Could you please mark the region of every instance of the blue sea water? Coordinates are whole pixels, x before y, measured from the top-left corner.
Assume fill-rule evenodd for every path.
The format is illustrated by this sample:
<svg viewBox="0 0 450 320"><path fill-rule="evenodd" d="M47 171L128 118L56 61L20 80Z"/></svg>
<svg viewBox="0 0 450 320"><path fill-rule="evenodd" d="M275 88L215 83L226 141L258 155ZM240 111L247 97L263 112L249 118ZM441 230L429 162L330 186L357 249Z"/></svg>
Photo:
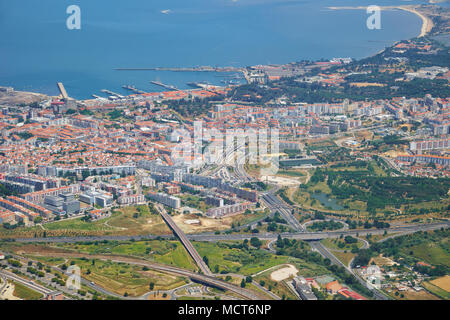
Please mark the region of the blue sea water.
<svg viewBox="0 0 450 320"><path fill-rule="evenodd" d="M99 90L104 89L125 93L122 85L131 84L142 90L159 91L163 89L150 84L149 80L156 80L182 88L187 88L186 82L201 81L220 84L220 74L191 72L187 73L154 71L114 71L116 67L186 67L203 65L220 66L243 66L272 63L278 64L301 60L340 57L362 58L373 54L396 41L418 36L422 21L412 13L396 10L382 12L382 30L367 30L366 23L368 15L364 10L328 10L328 6L396 5L422 3L427 1L375 0L141 0L0 0L0 85L8 85L20 90L57 94L56 82L63 81L70 96L80 99L90 98L92 94L102 95ZM66 8L73 3L81 7L81 30L67 30L66 25Z"/></svg>

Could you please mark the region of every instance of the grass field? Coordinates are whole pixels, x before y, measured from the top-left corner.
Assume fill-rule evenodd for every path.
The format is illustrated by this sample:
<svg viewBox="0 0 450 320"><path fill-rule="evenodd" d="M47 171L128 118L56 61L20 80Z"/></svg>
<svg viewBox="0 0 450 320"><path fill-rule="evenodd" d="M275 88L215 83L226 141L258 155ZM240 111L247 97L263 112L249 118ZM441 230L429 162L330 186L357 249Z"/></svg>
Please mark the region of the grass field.
<svg viewBox="0 0 450 320"><path fill-rule="evenodd" d="M312 264L296 258L285 256L278 256L259 249L242 249L229 247L237 242L218 243L200 242L193 242L193 244L201 256L207 256L210 268L215 272L216 266L219 273L224 272L238 273L244 275L252 275L278 265L288 263L292 264L307 275L312 274L320 270L319 266Z"/></svg>
<svg viewBox="0 0 450 320"><path fill-rule="evenodd" d="M346 266L348 266L350 262L356 255L350 252L341 252L333 251L332 253Z"/></svg>
<svg viewBox="0 0 450 320"><path fill-rule="evenodd" d="M425 282L424 280L421 285L427 290L440 298L445 300L449 300L450 298L450 293L439 287L429 282Z"/></svg>
<svg viewBox="0 0 450 320"><path fill-rule="evenodd" d="M43 296L42 294L31 289L15 281L12 281L15 287L13 295L17 297L24 300L38 300L42 298Z"/></svg>
<svg viewBox="0 0 450 320"><path fill-rule="evenodd" d="M93 257L89 258L90 254L97 254L106 258L112 257L111 248L116 256L120 255L145 259L145 255L150 256L147 260L170 264L174 264L194 270L196 267L190 261L183 247L175 242L152 240L148 246L146 242L138 243L114 243L70 244L55 247L38 244L10 244L9 248L21 255L32 257L36 260L46 263L57 264L62 261L67 266L73 263L80 267L83 275L87 279L94 282L108 290L121 295L138 296L150 291L150 282L154 283L154 290L169 290L185 284L187 279L155 271L144 267L131 264L114 262ZM150 249L148 255L146 249Z"/></svg>
<svg viewBox="0 0 450 320"><path fill-rule="evenodd" d="M142 205L124 207L117 210L109 217L96 221L85 221L80 218L53 222L43 225L43 228L39 227L20 228L13 230L6 230L0 226L0 238L16 238L21 237L25 238L42 237L60 237L64 236L71 237L80 236L125 235L131 236L152 234L155 235L168 235L173 234L159 214L151 214L147 206ZM248 223L261 218L269 214L261 210L256 210L248 214L242 214L221 219L213 219L203 217L199 218L202 222L201 226L183 224L179 225L188 233L210 232L230 230L232 226L237 226ZM182 219L184 215L177 215L175 219Z"/></svg>
<svg viewBox="0 0 450 320"><path fill-rule="evenodd" d="M69 229L73 230L94 231L107 231L114 230L114 228L106 226L105 223L106 219L97 221L89 222L82 221L80 217L79 219L64 220L56 222L46 224L44 229L51 230L60 230Z"/></svg>
<svg viewBox="0 0 450 320"><path fill-rule="evenodd" d="M185 284L187 282L183 278L166 274L151 270L144 270L141 266L137 266L124 263L117 263L109 261L81 259L71 259L76 265L80 267L83 277L90 281L92 281L108 290L116 293L122 295L126 293L130 296L140 296L150 291L150 282L154 283L154 290L168 290Z"/></svg>
<svg viewBox="0 0 450 320"><path fill-rule="evenodd" d="M170 230L159 215L155 215L151 214L146 206L130 206L121 208L118 212L111 217L104 220L99 220L104 223L102 224L114 229L114 233L135 235L138 234L170 234Z"/></svg>
<svg viewBox="0 0 450 320"><path fill-rule="evenodd" d="M207 256L210 267L213 271L217 268L218 272L225 271L238 273L246 275L250 275L279 264L285 263L292 258L273 255L261 250L252 250L250 251L239 249L230 248L225 245L205 242L193 242L193 244L201 256Z"/></svg>
<svg viewBox="0 0 450 320"><path fill-rule="evenodd" d="M51 257L41 256L25 255L29 258L33 260L37 260L48 265L53 266L57 266L64 263L65 261L65 259L60 257Z"/></svg>
<svg viewBox="0 0 450 320"><path fill-rule="evenodd" d="M293 177L305 177L306 175L306 174L300 171L290 170L279 170L277 174L277 175Z"/></svg>
<svg viewBox="0 0 450 320"><path fill-rule="evenodd" d="M400 251L406 255L414 256L414 257L424 261L431 264L440 265L444 265L450 268L450 256L446 250L437 243L431 242L424 243L406 248L401 248ZM448 239L446 241L448 244Z"/></svg>
<svg viewBox="0 0 450 320"><path fill-rule="evenodd" d="M154 234L158 235L171 234L170 230L159 215L154 215L150 213L147 206L142 205L140 206L130 206L121 208L117 210L109 217L96 221L85 222L80 218L67 220L63 220L46 224L41 227L20 228L13 230L7 230L0 227L0 238L31 237L43 237L45 232L47 237L66 236L89 236L112 235L133 235Z"/></svg>
<svg viewBox="0 0 450 320"><path fill-rule="evenodd" d="M10 242L6 243L1 243L0 248L6 251L14 252L20 255L24 255L50 265L58 265L65 262L64 258L51 255L55 253L68 254L75 253L89 255L106 255L127 256L165 264L167 264L190 270L197 270L197 266L179 241L153 240L147 241L112 241L69 243L60 243L53 246L40 244L23 244Z"/></svg>
<svg viewBox="0 0 450 320"><path fill-rule="evenodd" d="M332 250L344 250L348 251L352 250L353 244L348 244L342 239L334 239L328 238L330 239L324 239L320 241L328 248ZM363 242L362 241L358 239L358 243L357 241L356 246L358 248L360 248L363 246ZM344 246L343 247L339 247L339 244L344 244Z"/></svg>
<svg viewBox="0 0 450 320"><path fill-rule="evenodd" d="M92 243L58 244L58 248L70 249L79 252L90 254L97 254L129 256L171 265L191 270L196 270L197 268L192 259L182 245L182 244L177 241L153 240L149 240L147 241L123 241L121 242L115 241Z"/></svg>
<svg viewBox="0 0 450 320"><path fill-rule="evenodd" d="M314 192L318 191L322 192L326 194L330 194L331 193L331 189L329 187L326 182L318 182L318 183L313 186L312 186L309 188L308 189L309 192Z"/></svg>
<svg viewBox="0 0 450 320"><path fill-rule="evenodd" d="M149 295L147 299L150 300L168 300L170 299L170 295L158 292L155 292L150 295Z"/></svg>
<svg viewBox="0 0 450 320"><path fill-rule="evenodd" d="M259 210L255 210L248 214L243 214L231 217L233 219L233 223L236 225L244 225L252 222L264 217L268 216L271 212L266 212L262 210L258 211Z"/></svg>
<svg viewBox="0 0 450 320"><path fill-rule="evenodd" d="M199 210L203 212L205 212L210 208L212 208L212 206L208 205L203 199L197 196L187 194L189 195L183 195L179 197L181 199L182 205L183 206L188 206Z"/></svg>
<svg viewBox="0 0 450 320"><path fill-rule="evenodd" d="M273 299L270 295L252 283L248 283L246 282L244 287L248 290L255 292L260 296L270 300ZM243 278L241 276L231 275L224 275L219 278L223 280L233 284L237 286L240 286ZM210 292L215 293L215 292L220 293L224 293L215 288L211 288Z"/></svg>
<svg viewBox="0 0 450 320"><path fill-rule="evenodd" d="M379 243L381 247L380 253L387 257L391 258L393 254L391 248L395 248L397 258L393 260L401 258L410 265L415 265L419 262L424 262L436 267L441 268L445 273L440 272L436 274L444 274L449 273L444 270L450 267L449 242L449 229L440 229L438 230L423 232L418 232L411 234L403 235L390 239L385 242Z"/></svg>
<svg viewBox="0 0 450 320"><path fill-rule="evenodd" d="M285 281L276 282L271 279L270 276L265 274L266 275L262 275L255 277L255 281L261 284L260 282L263 281L264 283L264 287L272 292L281 298L283 298L283 297L288 300L298 300L297 296L294 294L286 284Z"/></svg>
<svg viewBox="0 0 450 320"><path fill-rule="evenodd" d="M210 298L204 297L200 297L184 296L180 296L182 297L178 297L177 300L191 300L195 301L199 300L197 301L204 300L216 300L212 297Z"/></svg>
<svg viewBox="0 0 450 320"><path fill-rule="evenodd" d="M368 168L369 168L373 169L373 173L374 172L376 176L382 177L386 177L387 175L386 171L384 170L382 166L375 161L374 160L370 160L368 164Z"/></svg>
<svg viewBox="0 0 450 320"><path fill-rule="evenodd" d="M0 225L0 238L5 239L23 237L32 237L36 235L34 234L40 234L44 231L39 227L22 227L14 229L4 229L2 225Z"/></svg>
<svg viewBox="0 0 450 320"><path fill-rule="evenodd" d="M334 168L330 168L331 171L360 171L360 168L358 168L353 166L349 166L347 167L342 167Z"/></svg>

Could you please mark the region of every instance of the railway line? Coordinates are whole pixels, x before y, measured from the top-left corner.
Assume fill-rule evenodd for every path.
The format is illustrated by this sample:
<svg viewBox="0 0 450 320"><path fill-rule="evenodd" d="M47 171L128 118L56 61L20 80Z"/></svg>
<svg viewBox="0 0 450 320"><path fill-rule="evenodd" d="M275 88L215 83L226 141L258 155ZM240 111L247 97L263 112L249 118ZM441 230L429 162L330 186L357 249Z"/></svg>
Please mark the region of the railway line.
<svg viewBox="0 0 450 320"><path fill-rule="evenodd" d="M49 289L42 286L31 281L26 280L7 271L3 270L1 272L0 270L0 275L7 279L9 279L15 281L44 295L48 295L53 291Z"/></svg>

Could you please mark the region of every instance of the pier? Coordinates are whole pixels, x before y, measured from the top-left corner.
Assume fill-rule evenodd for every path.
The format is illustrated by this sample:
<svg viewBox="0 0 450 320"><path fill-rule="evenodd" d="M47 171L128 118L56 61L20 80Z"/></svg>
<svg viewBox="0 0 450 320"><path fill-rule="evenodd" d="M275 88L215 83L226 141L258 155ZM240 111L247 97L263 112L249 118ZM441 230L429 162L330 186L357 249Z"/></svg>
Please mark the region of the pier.
<svg viewBox="0 0 450 320"><path fill-rule="evenodd" d="M125 98L124 96L119 94L106 89L102 89L101 92L108 94L112 96L114 96L120 99L124 99Z"/></svg>
<svg viewBox="0 0 450 320"><path fill-rule="evenodd" d="M125 85L121 87L124 88L124 89L132 91L138 94L143 94L147 93L147 92L140 90L131 85Z"/></svg>
<svg viewBox="0 0 450 320"><path fill-rule="evenodd" d="M69 98L69 97L63 84L64 83L58 82L57 85L59 90L61 94L63 99L68 100Z"/></svg>
<svg viewBox="0 0 450 320"><path fill-rule="evenodd" d="M180 91L181 90L175 87L176 86L167 85L157 81L150 81L151 84L152 82L152 84L160 86L170 90L176 91Z"/></svg>
<svg viewBox="0 0 450 320"><path fill-rule="evenodd" d="M100 100L108 100L106 98L93 94L92 97L93 97Z"/></svg>
<svg viewBox="0 0 450 320"><path fill-rule="evenodd" d="M114 68L114 70L119 71L161 71L184 72L239 72L239 73L243 72L244 68L228 67L218 67L206 66L203 66L199 67L181 67L179 68L175 67L169 68L171 67L164 67L142 68Z"/></svg>
<svg viewBox="0 0 450 320"><path fill-rule="evenodd" d="M210 85L208 83L204 82L188 82L187 85L193 88L199 89L197 88L202 88L206 85Z"/></svg>

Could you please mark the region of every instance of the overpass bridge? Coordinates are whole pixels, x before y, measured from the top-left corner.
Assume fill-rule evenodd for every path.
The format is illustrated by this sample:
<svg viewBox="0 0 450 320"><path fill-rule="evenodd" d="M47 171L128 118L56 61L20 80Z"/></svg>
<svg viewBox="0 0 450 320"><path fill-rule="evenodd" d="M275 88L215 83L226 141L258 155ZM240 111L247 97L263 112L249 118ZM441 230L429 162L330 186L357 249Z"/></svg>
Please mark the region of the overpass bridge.
<svg viewBox="0 0 450 320"><path fill-rule="evenodd" d="M166 211L163 207L158 205L157 207L159 210L163 219L168 225L180 240L183 245L199 267L203 274L209 276L213 275L209 268L200 256L192 244L188 239L184 233L176 224L171 217Z"/></svg>

